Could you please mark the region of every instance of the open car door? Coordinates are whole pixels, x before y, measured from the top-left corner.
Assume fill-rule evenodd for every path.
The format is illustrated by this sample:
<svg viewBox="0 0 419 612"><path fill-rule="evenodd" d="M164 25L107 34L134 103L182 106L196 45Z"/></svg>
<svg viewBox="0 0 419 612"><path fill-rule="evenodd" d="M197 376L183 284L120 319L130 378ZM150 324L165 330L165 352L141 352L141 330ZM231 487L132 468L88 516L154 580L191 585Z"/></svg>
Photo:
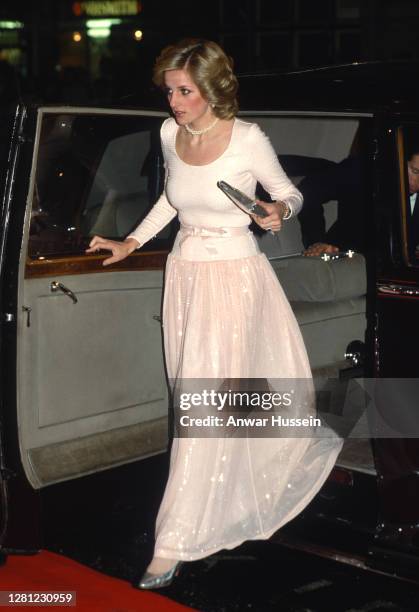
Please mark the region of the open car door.
<svg viewBox="0 0 419 612"><path fill-rule="evenodd" d="M106 254L88 255L83 254L93 234L119 239L126 236L146 214L164 186L159 131L164 113L63 107L30 109L22 108L17 113L3 205L2 280L2 432L3 548L28 549L40 546L36 522L38 498L36 492L47 485L74 478L165 451L168 439L167 416L168 401L163 358L160 316L164 264L171 241L172 226L167 228L149 245L113 267L101 266Z"/></svg>

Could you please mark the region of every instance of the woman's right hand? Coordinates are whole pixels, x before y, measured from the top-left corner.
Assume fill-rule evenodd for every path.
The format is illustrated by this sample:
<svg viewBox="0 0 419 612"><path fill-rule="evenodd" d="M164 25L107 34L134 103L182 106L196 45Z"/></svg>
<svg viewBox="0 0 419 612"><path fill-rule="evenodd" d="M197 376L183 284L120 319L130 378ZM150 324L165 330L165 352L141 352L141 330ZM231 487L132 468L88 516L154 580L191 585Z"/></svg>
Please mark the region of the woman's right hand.
<svg viewBox="0 0 419 612"><path fill-rule="evenodd" d="M122 242L106 239L99 236L94 236L85 252L89 254L91 253L95 253L101 250L108 250L112 252L112 256L104 260L102 265L105 266L115 263L124 259L134 251L140 244L133 238L129 238Z"/></svg>

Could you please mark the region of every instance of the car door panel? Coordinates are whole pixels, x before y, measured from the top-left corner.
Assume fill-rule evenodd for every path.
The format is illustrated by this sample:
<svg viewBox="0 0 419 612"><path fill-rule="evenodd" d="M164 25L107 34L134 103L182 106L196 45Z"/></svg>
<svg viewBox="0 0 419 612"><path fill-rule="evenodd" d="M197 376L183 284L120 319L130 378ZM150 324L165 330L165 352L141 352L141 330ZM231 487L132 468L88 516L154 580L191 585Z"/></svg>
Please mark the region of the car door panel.
<svg viewBox="0 0 419 612"><path fill-rule="evenodd" d="M167 413L167 395L164 372L159 316L161 303L162 271L146 271L45 278L25 280L22 301L23 306L31 309L28 327L28 313L22 310L19 325L19 389L18 416L21 428L21 446L23 455L40 446L55 444L115 428L120 428L165 417ZM62 292L53 293L50 288L52 280L60 281L77 295L77 304ZM143 456L142 448L135 449L135 457ZM31 469L36 475L36 465L31 461Z"/></svg>

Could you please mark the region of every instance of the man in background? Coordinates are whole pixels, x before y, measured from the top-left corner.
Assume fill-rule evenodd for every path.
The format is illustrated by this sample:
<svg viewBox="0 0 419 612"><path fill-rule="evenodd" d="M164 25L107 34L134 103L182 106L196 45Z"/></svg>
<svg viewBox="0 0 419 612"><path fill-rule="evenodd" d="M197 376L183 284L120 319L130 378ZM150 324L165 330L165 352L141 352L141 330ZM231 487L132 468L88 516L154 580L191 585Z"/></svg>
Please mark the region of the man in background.
<svg viewBox="0 0 419 612"><path fill-rule="evenodd" d="M408 229L409 251L411 256L415 258L419 258L419 201L418 197L419 187L419 131L416 129L406 129L405 134L407 169L409 193L408 222Z"/></svg>
<svg viewBox="0 0 419 612"><path fill-rule="evenodd" d="M325 253L331 254L350 249L361 253L365 251L365 219L366 187L365 172L366 158L357 155L347 157L338 163L329 161L328 165L321 171L309 174L297 185L304 198L304 205L298 217L300 222L303 242L305 248L304 255L309 256L320 256ZM337 219L327 230L323 206L331 200L337 200Z"/></svg>

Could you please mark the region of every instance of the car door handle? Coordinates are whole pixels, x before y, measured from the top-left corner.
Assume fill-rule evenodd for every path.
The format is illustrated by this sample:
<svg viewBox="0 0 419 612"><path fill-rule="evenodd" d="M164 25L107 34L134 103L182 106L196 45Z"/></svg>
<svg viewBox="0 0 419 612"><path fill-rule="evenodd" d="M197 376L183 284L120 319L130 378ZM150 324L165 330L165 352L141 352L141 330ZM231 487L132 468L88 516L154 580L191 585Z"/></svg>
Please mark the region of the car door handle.
<svg viewBox="0 0 419 612"><path fill-rule="evenodd" d="M61 283L57 281L52 281L50 285L51 292L54 292L61 291L70 298L73 302L75 305L78 301L78 300L74 293L68 288Z"/></svg>

